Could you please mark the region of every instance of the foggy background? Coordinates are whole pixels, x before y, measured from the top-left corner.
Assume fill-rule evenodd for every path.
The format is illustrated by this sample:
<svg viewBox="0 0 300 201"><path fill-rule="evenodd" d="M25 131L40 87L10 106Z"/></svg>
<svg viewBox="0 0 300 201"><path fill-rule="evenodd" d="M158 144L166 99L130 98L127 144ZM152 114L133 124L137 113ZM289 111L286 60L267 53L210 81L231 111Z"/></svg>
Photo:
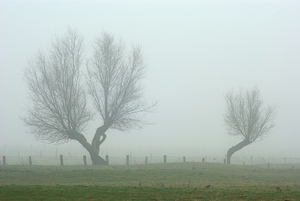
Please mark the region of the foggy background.
<svg viewBox="0 0 300 201"><path fill-rule="evenodd" d="M25 116L28 92L23 74L29 60L35 56L39 49L46 52L55 36L60 36L66 33L68 27L75 28L84 38L86 54L92 52L92 44L104 30L122 38L128 47L137 44L141 46L148 70L143 81L145 97L149 102L157 100L159 103L155 112L148 115L146 119L154 124L139 130L124 132L109 129L107 139L100 148L100 155L121 156L128 154L144 156L152 154L160 157L165 154L177 157L185 156L196 157L224 158L228 148L240 142L241 138L228 135L224 127L223 114L225 107L224 95L230 90L249 89L257 86L265 103L278 106L275 126L267 136L235 153L232 158L243 156L287 158L300 158L300 105L300 1L273 1L153 1L0 1L0 155L22 156L39 155L71 154L81 156L88 153L77 141L59 145L41 143L35 140L20 118ZM97 121L90 123L86 136L90 142L96 129L103 122Z"/></svg>

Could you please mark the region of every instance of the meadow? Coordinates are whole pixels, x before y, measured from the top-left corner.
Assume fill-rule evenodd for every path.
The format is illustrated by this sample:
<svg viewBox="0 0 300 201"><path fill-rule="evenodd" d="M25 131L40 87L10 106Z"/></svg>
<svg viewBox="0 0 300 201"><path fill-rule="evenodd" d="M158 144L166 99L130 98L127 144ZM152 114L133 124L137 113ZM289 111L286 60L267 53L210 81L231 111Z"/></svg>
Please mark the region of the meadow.
<svg viewBox="0 0 300 201"><path fill-rule="evenodd" d="M0 166L0 200L110 200L223 200L300 200L300 164L276 165L271 165L268 169L267 165L230 165L215 163L204 163L188 162L186 163L176 163L118 166L38 166L12 165Z"/></svg>

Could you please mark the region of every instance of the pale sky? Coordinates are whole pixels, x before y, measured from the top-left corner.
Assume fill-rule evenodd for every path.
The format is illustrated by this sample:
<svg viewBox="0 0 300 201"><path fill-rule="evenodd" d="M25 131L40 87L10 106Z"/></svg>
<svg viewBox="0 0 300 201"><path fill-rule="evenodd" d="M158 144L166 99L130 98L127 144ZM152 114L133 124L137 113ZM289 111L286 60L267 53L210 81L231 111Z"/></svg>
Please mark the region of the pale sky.
<svg viewBox="0 0 300 201"><path fill-rule="evenodd" d="M156 1L0 1L0 155L17 148L24 152L31 146L38 147L45 146L45 144L36 141L20 118L26 115L27 89L23 74L28 62L40 49L46 51L55 35L63 35L69 26L78 30L84 37L86 53L91 51L93 41L105 30L124 40L128 46L138 43L142 48L148 70L144 82L145 96L149 102L155 100L159 102L156 112L146 118L154 124L141 129L123 133L115 130L110 130L101 150L101 154L112 153L122 155L130 152L172 154L176 156L189 155L209 155L224 156L230 147L237 144L241 138L227 135L223 121L223 114L225 107L224 95L230 90L249 89L256 86L261 90L261 94L266 104L276 105L278 109L274 129L264 138L246 147L233 155L244 155L284 157L300 157L300 37L300 1L173 1L162 2ZM61 149L70 149L87 153L76 141L69 144L59 145ZM92 122L86 135L90 142L97 127L97 122ZM46 144L49 149L57 147Z"/></svg>

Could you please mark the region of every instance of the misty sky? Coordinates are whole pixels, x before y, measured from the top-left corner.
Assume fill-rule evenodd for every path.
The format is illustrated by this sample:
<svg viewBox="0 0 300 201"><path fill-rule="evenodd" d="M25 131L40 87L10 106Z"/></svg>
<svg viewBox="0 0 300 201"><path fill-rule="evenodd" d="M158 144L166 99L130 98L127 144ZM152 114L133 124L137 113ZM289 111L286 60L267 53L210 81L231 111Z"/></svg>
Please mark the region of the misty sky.
<svg viewBox="0 0 300 201"><path fill-rule="evenodd" d="M0 1L0 156L7 149L19 148L24 150L30 146L40 147L45 145L36 141L20 118L26 116L27 90L23 74L29 60L36 54L39 49L46 51L55 35L63 35L69 26L78 30L85 40L85 49L87 53L92 50L92 43L104 30L124 39L128 47L135 44L141 45L148 70L144 82L145 96L149 102L156 100L160 103L155 113L148 115L148 120L155 123L142 129L123 133L111 129L100 153L103 154L114 152L121 155L127 152L139 152L168 154L172 153L179 156L183 154L218 155L224 156L229 148L239 142L241 138L228 135L224 129L223 114L225 107L224 95L230 90L249 89L257 85L266 104L277 105L276 125L269 135L238 152L234 155L274 156L287 157L300 157L300 30L300 1L165 1L161 3L157 1L6 1ZM100 121L90 123L86 136L90 142ZM59 146L63 148L81 150L86 155L86 151L76 142ZM50 148L56 145L46 145Z"/></svg>

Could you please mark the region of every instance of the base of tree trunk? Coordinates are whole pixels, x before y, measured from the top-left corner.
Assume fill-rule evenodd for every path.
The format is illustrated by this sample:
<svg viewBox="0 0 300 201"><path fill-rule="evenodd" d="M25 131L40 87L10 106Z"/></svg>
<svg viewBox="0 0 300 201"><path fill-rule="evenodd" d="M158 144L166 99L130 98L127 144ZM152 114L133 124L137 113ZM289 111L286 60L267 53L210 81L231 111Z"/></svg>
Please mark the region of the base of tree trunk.
<svg viewBox="0 0 300 201"><path fill-rule="evenodd" d="M238 151L244 147L252 143L252 142L246 139L236 145L232 147L229 150L228 148L227 157L227 164L228 164L232 163L230 161L231 157L234 153Z"/></svg>
<svg viewBox="0 0 300 201"><path fill-rule="evenodd" d="M98 156L91 156L92 164L95 165L108 165L108 164L102 157Z"/></svg>

